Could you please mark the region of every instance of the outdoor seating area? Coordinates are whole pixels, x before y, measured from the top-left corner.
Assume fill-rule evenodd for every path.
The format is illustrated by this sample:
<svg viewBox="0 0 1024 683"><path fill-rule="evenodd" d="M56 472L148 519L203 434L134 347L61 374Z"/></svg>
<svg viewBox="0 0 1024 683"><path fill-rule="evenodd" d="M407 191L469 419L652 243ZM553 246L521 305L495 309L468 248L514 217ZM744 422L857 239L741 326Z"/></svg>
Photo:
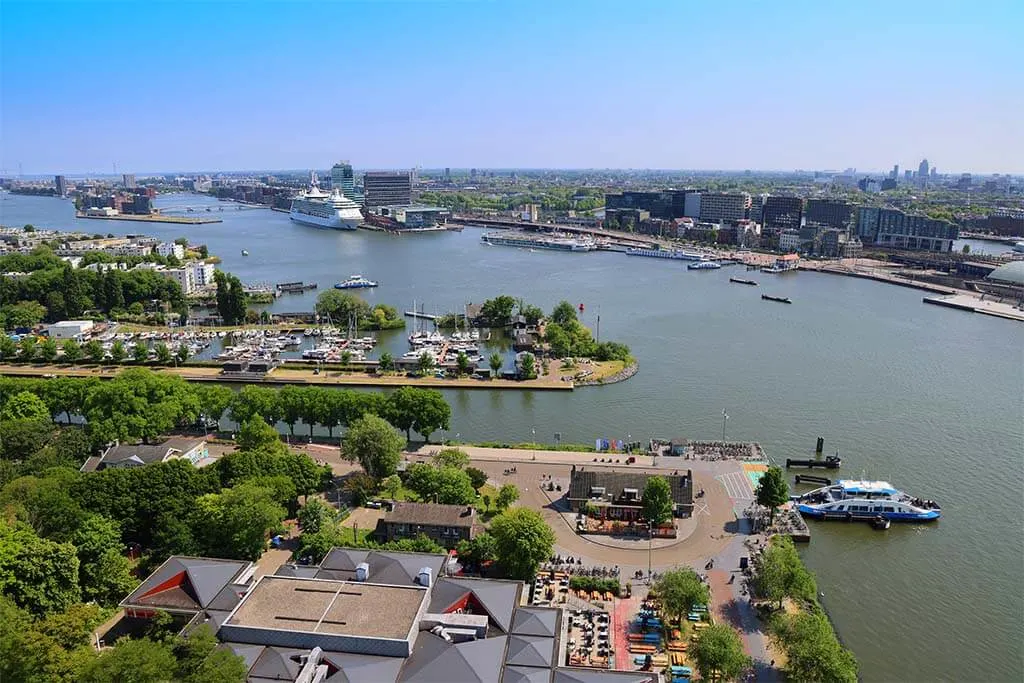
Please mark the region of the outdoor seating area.
<svg viewBox="0 0 1024 683"><path fill-rule="evenodd" d="M569 592L569 581L570 577L567 572L549 571L538 575L534 583L531 599L531 604L541 606L554 606L564 603Z"/></svg>
<svg viewBox="0 0 1024 683"><path fill-rule="evenodd" d="M567 665L575 666L607 669L612 667L613 663L610 629L610 615L605 612L582 610L572 610L568 630Z"/></svg>
<svg viewBox="0 0 1024 683"><path fill-rule="evenodd" d="M630 623L627 635L633 665L644 671L665 670L673 683L688 683L693 671L688 655L691 643L696 641L701 631L709 625L709 613L706 605L695 605L680 624L671 624L663 620L657 600L652 598L642 604L638 614Z"/></svg>

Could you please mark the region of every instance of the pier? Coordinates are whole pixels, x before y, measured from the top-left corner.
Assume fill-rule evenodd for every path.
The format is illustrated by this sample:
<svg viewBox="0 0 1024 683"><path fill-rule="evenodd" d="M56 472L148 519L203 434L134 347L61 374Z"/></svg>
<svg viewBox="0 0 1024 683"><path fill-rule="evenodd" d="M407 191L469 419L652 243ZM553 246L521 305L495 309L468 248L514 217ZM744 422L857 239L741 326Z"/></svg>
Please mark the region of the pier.
<svg viewBox="0 0 1024 683"><path fill-rule="evenodd" d="M422 312L412 311L405 311L404 314L406 317L410 317L416 319L420 319L432 321L436 321L439 316L431 314L427 314Z"/></svg>
<svg viewBox="0 0 1024 683"><path fill-rule="evenodd" d="M92 219L97 220L115 220L141 222L156 223L195 224L206 224L223 222L222 218L210 217L198 217L168 216L160 214L139 215L133 214L99 215L91 215L81 212L76 212L76 218Z"/></svg>
<svg viewBox="0 0 1024 683"><path fill-rule="evenodd" d="M786 458L786 468L797 467L833 469L838 469L841 465L841 459L837 456L827 456L825 460L805 459L798 459Z"/></svg>
<svg viewBox="0 0 1024 683"><path fill-rule="evenodd" d="M309 290L313 290L318 288L318 283L312 283L306 284L300 281L298 282L278 283L276 286L277 291L284 293L300 293Z"/></svg>

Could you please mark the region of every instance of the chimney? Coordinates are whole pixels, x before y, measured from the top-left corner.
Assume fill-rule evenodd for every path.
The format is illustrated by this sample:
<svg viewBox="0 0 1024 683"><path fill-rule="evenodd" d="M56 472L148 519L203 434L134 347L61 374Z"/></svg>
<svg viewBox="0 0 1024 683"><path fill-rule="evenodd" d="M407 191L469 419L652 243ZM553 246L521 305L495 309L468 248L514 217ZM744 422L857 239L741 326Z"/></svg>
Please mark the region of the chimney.
<svg viewBox="0 0 1024 683"><path fill-rule="evenodd" d="M369 579L370 573L370 568L368 563L362 562L356 566L356 581L361 582L365 582Z"/></svg>

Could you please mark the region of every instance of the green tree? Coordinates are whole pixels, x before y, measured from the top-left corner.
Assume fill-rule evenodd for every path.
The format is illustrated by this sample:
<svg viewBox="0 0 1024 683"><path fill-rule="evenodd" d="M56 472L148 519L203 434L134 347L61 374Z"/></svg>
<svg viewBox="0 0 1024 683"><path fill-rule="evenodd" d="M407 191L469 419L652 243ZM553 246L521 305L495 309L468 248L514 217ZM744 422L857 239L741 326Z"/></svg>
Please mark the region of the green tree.
<svg viewBox="0 0 1024 683"><path fill-rule="evenodd" d="M659 578L655 585L655 591L661 601L662 607L666 615L673 619L677 620L688 614L695 605L709 605L710 596L709 587L702 582L692 568L685 567L667 571Z"/></svg>
<svg viewBox="0 0 1024 683"><path fill-rule="evenodd" d="M236 437L236 442L240 449L247 451L278 448L280 444L280 436L275 428L266 423L259 414L253 414L246 422L242 423Z"/></svg>
<svg viewBox="0 0 1024 683"><path fill-rule="evenodd" d="M190 351L188 345L184 343L180 343L178 347L175 357L178 364L182 364L186 363L189 358Z"/></svg>
<svg viewBox="0 0 1024 683"><path fill-rule="evenodd" d="M283 416L282 408L277 391L273 388L250 385L245 385L233 398L230 405L231 417L240 424L248 420L254 415L258 414L270 425L276 424Z"/></svg>
<svg viewBox="0 0 1024 683"><path fill-rule="evenodd" d="M22 362L30 362L34 360L37 354L37 341L35 337L30 335L26 335L21 340L19 347L19 357Z"/></svg>
<svg viewBox="0 0 1024 683"><path fill-rule="evenodd" d="M386 492L388 496L391 500L395 500L396 496L402 485L401 479L396 473L395 475L391 475L383 479L381 483L381 489Z"/></svg>
<svg viewBox="0 0 1024 683"><path fill-rule="evenodd" d="M353 506L360 507L364 505L376 491L376 480L371 476L365 473L357 472L347 477L343 485L343 489L350 497Z"/></svg>
<svg viewBox="0 0 1024 683"><path fill-rule="evenodd" d="M83 413L88 423L88 429L97 444L118 440L142 439L148 441L177 427L194 423L199 415L200 405L196 394L188 384L179 377L156 373L140 368L129 368L113 379L97 384L86 397Z"/></svg>
<svg viewBox="0 0 1024 683"><path fill-rule="evenodd" d="M79 361L82 358L83 352L79 343L73 339L68 339L62 344L63 360L64 362L72 365Z"/></svg>
<svg viewBox="0 0 1024 683"><path fill-rule="evenodd" d="M550 317L550 321L564 328L568 326L573 322L578 321L576 308L568 301L562 300L554 308Z"/></svg>
<svg viewBox="0 0 1024 683"><path fill-rule="evenodd" d="M100 364L104 361L105 351L101 343L97 340L93 339L86 343L83 350L92 363Z"/></svg>
<svg viewBox="0 0 1024 683"><path fill-rule="evenodd" d="M156 356L156 362L160 365L166 366L172 363L173 355L167 344L161 341L156 344L154 348Z"/></svg>
<svg viewBox="0 0 1024 683"><path fill-rule="evenodd" d="M381 353L378 364L379 370L386 372L394 369L394 359L391 353L386 351Z"/></svg>
<svg viewBox="0 0 1024 683"><path fill-rule="evenodd" d="M2 309L3 316L7 321L8 328L29 328L33 327L42 321L47 315L47 309L42 305L36 301L21 301L5 305Z"/></svg>
<svg viewBox="0 0 1024 683"><path fill-rule="evenodd" d="M545 329L545 340L548 344L551 352L556 358L563 358L572 355L572 342L564 328L556 323L550 322Z"/></svg>
<svg viewBox="0 0 1024 683"><path fill-rule="evenodd" d="M137 342L133 349L132 355L134 363L142 364L147 362L149 357L149 349L147 345L141 342Z"/></svg>
<svg viewBox="0 0 1024 683"><path fill-rule="evenodd" d="M218 313L225 325L238 325L245 322L246 306L246 297L242 283L236 276L217 270L214 275L214 279L216 287L216 301Z"/></svg>
<svg viewBox="0 0 1024 683"><path fill-rule="evenodd" d="M296 423L301 419L306 409L306 396L304 388L292 385L287 385L279 391L278 397L282 415L282 419L288 426L290 435L294 437L294 428Z"/></svg>
<svg viewBox="0 0 1024 683"><path fill-rule="evenodd" d="M481 307L481 312L480 316L486 327L505 327L510 324L513 311L516 305L516 301L512 296L502 295L492 299L486 300Z"/></svg>
<svg viewBox="0 0 1024 683"><path fill-rule="evenodd" d="M176 669L176 678L184 683L243 683L246 677L247 667L244 660L230 651L221 647L213 629L206 623L189 632L187 637L177 636L172 642L173 652L177 660Z"/></svg>
<svg viewBox="0 0 1024 683"><path fill-rule="evenodd" d="M79 561L79 581L83 600L94 601L105 606L115 605L133 590L137 583L133 576L131 563L122 553L123 547L119 525L111 519L97 515L89 515L75 531L71 539L76 548Z"/></svg>
<svg viewBox="0 0 1024 683"><path fill-rule="evenodd" d="M858 667L854 655L840 644L830 623L824 614L804 611L793 614L778 614L771 621L773 641L787 654L785 672L789 680L800 681L820 681L830 683L855 683L858 679Z"/></svg>
<svg viewBox="0 0 1024 683"><path fill-rule="evenodd" d="M520 496L518 488L513 484L504 484L499 488L496 498L495 503L498 509L503 511L509 508L514 502L518 500Z"/></svg>
<svg viewBox="0 0 1024 683"><path fill-rule="evenodd" d="M51 414L45 402L37 395L27 391L23 391L8 399L0 413L0 420L6 421L22 419L46 421L51 420Z"/></svg>
<svg viewBox="0 0 1024 683"><path fill-rule="evenodd" d="M528 324L528 325L535 326L543 319L544 315L543 311L539 307L532 305L520 305L519 310L519 314L524 316Z"/></svg>
<svg viewBox="0 0 1024 683"><path fill-rule="evenodd" d="M82 683L107 683L114 681L129 683L162 683L171 679L176 663L175 657L167 644L145 639L135 639L123 638L111 649L104 651L89 664L82 673L81 678Z"/></svg>
<svg viewBox="0 0 1024 683"><path fill-rule="evenodd" d="M434 366L435 362L433 355L427 351L423 351L418 358L418 369L421 374L428 374Z"/></svg>
<svg viewBox="0 0 1024 683"><path fill-rule="evenodd" d="M39 354L42 360L47 363L53 363L57 356L58 352L58 348L55 340L48 337L39 345Z"/></svg>
<svg viewBox="0 0 1024 683"><path fill-rule="evenodd" d="M342 454L345 459L359 463L368 476L378 480L396 473L401 457L401 450L405 442L384 419L371 415L366 415L351 423L342 440Z"/></svg>
<svg viewBox="0 0 1024 683"><path fill-rule="evenodd" d="M522 379L535 379L537 376L536 360L534 355L525 351L520 358L520 369L519 374Z"/></svg>
<svg viewBox="0 0 1024 683"><path fill-rule="evenodd" d="M269 531L279 525L286 515L286 510L277 503L271 490L251 482L244 482L217 494L207 494L197 499L193 527L196 537L204 547L202 551L210 556L255 560L263 553Z"/></svg>
<svg viewBox="0 0 1024 683"><path fill-rule="evenodd" d="M648 479L642 494L642 506L644 518L652 529L660 526L672 518L673 504L670 483L662 476L653 476Z"/></svg>
<svg viewBox="0 0 1024 683"><path fill-rule="evenodd" d="M223 416L234 396L234 392L229 388L219 384L203 384L192 385L200 404L202 414L209 419L219 422Z"/></svg>
<svg viewBox="0 0 1024 683"><path fill-rule="evenodd" d="M10 360L15 358L18 352L18 345L6 334L0 334L0 359L5 360Z"/></svg>
<svg viewBox="0 0 1024 683"><path fill-rule="evenodd" d="M468 475L460 469L451 467L436 468L436 477L435 502L440 504L459 505L467 505L474 502L476 498L476 492Z"/></svg>
<svg viewBox="0 0 1024 683"><path fill-rule="evenodd" d="M767 471L763 473L758 483L755 494L758 504L768 508L770 512L770 523L774 522L774 515L777 507L785 503L789 500L788 486L781 469L777 466L771 466Z"/></svg>
<svg viewBox="0 0 1024 683"><path fill-rule="evenodd" d="M504 359L499 353L493 353L488 360L489 366L492 372L492 376L497 376L504 364Z"/></svg>
<svg viewBox="0 0 1024 683"><path fill-rule="evenodd" d="M115 364L119 364L123 362L128 354L124 343L120 340L116 340L113 344L110 351L111 361Z"/></svg>
<svg viewBox="0 0 1024 683"><path fill-rule="evenodd" d="M468 454L457 448L446 448L437 452L432 459L433 463L438 467L453 467L457 469L465 469L468 465L470 461Z"/></svg>
<svg viewBox="0 0 1024 683"><path fill-rule="evenodd" d="M737 678L744 669L752 666L752 659L744 653L743 644L735 630L726 624L712 624L702 630L690 651L695 662L697 670L703 680L715 681L720 680L731 680Z"/></svg>
<svg viewBox="0 0 1024 683"><path fill-rule="evenodd" d="M785 598L789 597L795 600L813 601L817 591L814 579L803 564L790 537L786 536L775 536L757 560L757 581L759 590L764 597L778 602L780 609Z"/></svg>
<svg viewBox="0 0 1024 683"><path fill-rule="evenodd" d="M469 373L470 367L470 362L468 357L464 351L460 351L456 358L456 368L458 376L463 376Z"/></svg>
<svg viewBox="0 0 1024 683"><path fill-rule="evenodd" d="M481 567L486 563L493 562L497 557L497 545L493 536L487 532L482 532L471 540L463 540L456 546L460 563Z"/></svg>
<svg viewBox="0 0 1024 683"><path fill-rule="evenodd" d="M529 508L517 507L506 511L496 517L491 524L490 534L494 537L497 560L510 578L529 581L533 579L540 564L551 556L555 539L554 534L539 513Z"/></svg>
<svg viewBox="0 0 1024 683"><path fill-rule="evenodd" d="M428 442L430 434L439 429L448 429L450 425L450 407L439 391L412 387L401 387L390 394L387 399L385 412L388 419L397 428L406 430L407 439L410 439L410 430L414 430L423 435Z"/></svg>
<svg viewBox="0 0 1024 683"><path fill-rule="evenodd" d="M78 579L79 563L74 546L68 543L57 543L40 537L29 527L20 523L11 524L0 519L0 593L9 598L17 605L36 615L65 611L72 604L80 600Z"/></svg>
<svg viewBox="0 0 1024 683"><path fill-rule="evenodd" d="M310 498L298 511L297 518L302 533L317 533L322 529L333 523L337 517L335 510L321 498Z"/></svg>
<svg viewBox="0 0 1024 683"><path fill-rule="evenodd" d="M483 471L474 467L466 467L464 472L469 476L474 489L478 491L487 483L488 479L487 474Z"/></svg>
<svg viewBox="0 0 1024 683"><path fill-rule="evenodd" d="M24 460L44 447L52 437L54 428L50 420L20 419L16 420L0 421L0 457L6 460Z"/></svg>

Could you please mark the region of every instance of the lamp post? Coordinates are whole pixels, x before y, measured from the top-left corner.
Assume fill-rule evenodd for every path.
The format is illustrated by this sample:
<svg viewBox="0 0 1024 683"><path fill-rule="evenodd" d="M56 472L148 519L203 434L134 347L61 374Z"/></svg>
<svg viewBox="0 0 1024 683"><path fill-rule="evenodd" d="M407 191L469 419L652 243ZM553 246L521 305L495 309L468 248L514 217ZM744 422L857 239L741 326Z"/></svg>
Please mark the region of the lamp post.
<svg viewBox="0 0 1024 683"><path fill-rule="evenodd" d="M536 460L536 435L535 426L531 428L531 432L532 436L531 440L532 460Z"/></svg>
<svg viewBox="0 0 1024 683"><path fill-rule="evenodd" d="M726 422L729 418L725 408L722 411L723 420L722 433L722 441L724 445L726 433Z"/></svg>

